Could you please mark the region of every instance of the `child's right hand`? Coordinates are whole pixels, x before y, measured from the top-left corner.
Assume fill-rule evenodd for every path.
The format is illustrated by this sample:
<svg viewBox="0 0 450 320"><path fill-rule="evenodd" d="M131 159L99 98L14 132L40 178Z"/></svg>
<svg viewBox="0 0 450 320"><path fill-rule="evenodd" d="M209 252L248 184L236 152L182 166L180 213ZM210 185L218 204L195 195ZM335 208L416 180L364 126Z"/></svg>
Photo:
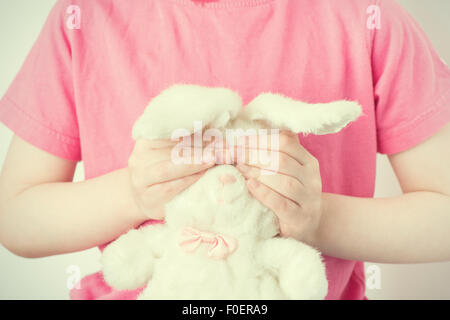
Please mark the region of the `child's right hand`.
<svg viewBox="0 0 450 320"><path fill-rule="evenodd" d="M172 160L171 155L172 150L178 142L169 140L154 140L138 139L135 144L134 148L128 162L128 170L130 175L132 192L137 205L146 219L155 219L160 220L164 218L164 205L179 193L187 188L198 180L208 168L214 166L214 162L202 164L177 164ZM191 154L193 154L193 148Z"/></svg>

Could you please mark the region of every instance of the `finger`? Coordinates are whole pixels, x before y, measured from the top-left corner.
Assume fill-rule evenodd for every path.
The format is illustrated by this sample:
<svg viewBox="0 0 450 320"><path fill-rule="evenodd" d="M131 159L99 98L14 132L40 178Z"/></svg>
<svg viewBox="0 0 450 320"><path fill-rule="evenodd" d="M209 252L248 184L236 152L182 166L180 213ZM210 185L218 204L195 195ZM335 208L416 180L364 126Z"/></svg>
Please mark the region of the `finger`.
<svg viewBox="0 0 450 320"><path fill-rule="evenodd" d="M279 173L290 176L296 179L301 183L304 184L308 176L307 170L293 158L287 154L271 150L269 154L264 154L260 153L257 157L254 155L248 153L243 157L236 155L236 162L235 162L238 166L241 164L259 168L260 169L274 173Z"/></svg>
<svg viewBox="0 0 450 320"><path fill-rule="evenodd" d="M270 209L276 214L280 221L292 221L298 209L298 205L289 199L281 195L262 183L255 179L251 179L247 181L247 186L250 193L259 201L265 206Z"/></svg>
<svg viewBox="0 0 450 320"><path fill-rule="evenodd" d="M189 135L191 136L180 137L176 139L148 139L140 138L136 140L135 144L135 148L144 152L151 150L169 148L181 143L187 147L195 147L200 148L205 146L211 142L207 141L204 141L200 136L200 140L196 138L195 134Z"/></svg>
<svg viewBox="0 0 450 320"><path fill-rule="evenodd" d="M156 184L149 187L144 191L142 198L143 206L149 210L158 209L158 205L161 203L167 203L174 197L178 194L186 189L200 179L206 171L202 171L195 174L191 175L178 179ZM158 210L159 214L164 211ZM155 195L159 195L156 198Z"/></svg>
<svg viewBox="0 0 450 320"><path fill-rule="evenodd" d="M315 157L304 148L300 143L297 135L288 131L283 131L278 134L259 135L247 136L244 140L231 141L227 141L228 148L232 147L236 150L238 148L246 148L251 150L253 149L270 150L282 152L290 156L303 165L315 160Z"/></svg>
<svg viewBox="0 0 450 320"><path fill-rule="evenodd" d="M280 151L289 155L298 161L300 164L305 165L315 160L315 157L301 145L297 134L292 133L287 131L280 132L279 143L279 149Z"/></svg>
<svg viewBox="0 0 450 320"><path fill-rule="evenodd" d="M133 151L128 160L128 166L136 170L140 171L139 174L144 174L149 171L154 164L161 161L167 161L171 160L175 163L196 164L200 164L206 162L211 162L215 161L215 157L214 148L212 142L204 146L192 146L181 143L174 145L167 144L167 146L155 149L149 147L153 144L155 140L142 140L142 139L137 142ZM163 142L168 140L159 140Z"/></svg>
<svg viewBox="0 0 450 320"><path fill-rule="evenodd" d="M154 152L159 151L167 153L170 150L175 149L202 149L209 145L213 144L208 141L204 141L193 138L193 135L188 137L183 137L179 139L175 140L160 140L138 139L135 144L133 150L132 154L141 157L153 157Z"/></svg>
<svg viewBox="0 0 450 320"><path fill-rule="evenodd" d="M136 168L139 167L145 172L146 172L157 163L163 161L171 161L175 164L181 163L188 164L199 164L207 162L215 162L215 154L213 149L207 146L205 149L200 148L182 147L175 146L166 148L147 151L144 153L139 154L134 152L130 157L128 162L129 166Z"/></svg>
<svg viewBox="0 0 450 320"><path fill-rule="evenodd" d="M260 168L243 165L235 166L242 174L246 179L255 179L267 186L273 190L279 193L283 196L288 198L300 206L303 199L302 194L304 192L304 186L296 179L290 176L282 174L270 174L272 175L263 174Z"/></svg>
<svg viewBox="0 0 450 320"><path fill-rule="evenodd" d="M134 174L135 180L135 184L139 187L147 187L164 182L178 179L192 175L213 167L215 163L191 164L175 164L170 160L166 161L161 161L151 166L148 171L144 174L139 175L138 173Z"/></svg>

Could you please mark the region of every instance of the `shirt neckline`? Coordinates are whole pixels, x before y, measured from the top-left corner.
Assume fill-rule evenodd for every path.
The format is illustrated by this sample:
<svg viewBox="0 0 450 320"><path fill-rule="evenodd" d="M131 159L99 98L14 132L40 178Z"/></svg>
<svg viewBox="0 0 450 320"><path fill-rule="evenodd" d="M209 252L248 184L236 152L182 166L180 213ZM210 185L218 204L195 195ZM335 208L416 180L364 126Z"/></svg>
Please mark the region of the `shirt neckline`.
<svg viewBox="0 0 450 320"><path fill-rule="evenodd" d="M172 2L184 5L194 6L200 8L221 8L242 7L249 7L263 5L272 2L276 0L171 0Z"/></svg>

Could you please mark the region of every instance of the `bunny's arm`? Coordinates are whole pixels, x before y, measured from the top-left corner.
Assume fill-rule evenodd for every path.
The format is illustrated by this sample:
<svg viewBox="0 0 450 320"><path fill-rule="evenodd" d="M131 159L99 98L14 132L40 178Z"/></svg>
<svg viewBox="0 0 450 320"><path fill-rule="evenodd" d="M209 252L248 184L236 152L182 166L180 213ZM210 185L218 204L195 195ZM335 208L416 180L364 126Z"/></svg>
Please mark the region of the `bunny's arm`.
<svg viewBox="0 0 450 320"><path fill-rule="evenodd" d="M105 281L113 287L120 290L127 290L139 288L145 286L152 275L155 261L163 255L164 251L164 244L167 243L168 231L168 227L162 224L158 224L135 230L134 229L123 235L109 245L104 251L101 259L103 274Z"/></svg>
<svg viewBox="0 0 450 320"><path fill-rule="evenodd" d="M272 238L261 243L257 250L256 256L259 262L266 268L277 276L279 281L280 289L284 292L288 299L302 300L309 299L324 299L328 290L328 283L326 278L325 267L321 259L320 253L313 248L301 242L287 238Z"/></svg>

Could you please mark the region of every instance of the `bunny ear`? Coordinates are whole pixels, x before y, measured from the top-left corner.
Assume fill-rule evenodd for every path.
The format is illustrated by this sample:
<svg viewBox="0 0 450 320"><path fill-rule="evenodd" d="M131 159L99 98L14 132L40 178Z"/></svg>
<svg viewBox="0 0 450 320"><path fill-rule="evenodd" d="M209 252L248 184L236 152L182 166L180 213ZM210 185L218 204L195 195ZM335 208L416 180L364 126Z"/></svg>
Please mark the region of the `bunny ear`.
<svg viewBox="0 0 450 320"><path fill-rule="evenodd" d="M181 84L177 84L166 89L157 96L152 99L142 115L136 122L133 128L133 137L135 140L139 138L154 139L170 139L175 130L184 130L186 136L199 129L195 127L195 122L201 122L200 130L206 127L223 128L229 121L235 117L242 108L242 101L240 96L232 90L225 88L214 88L195 85Z"/></svg>
<svg viewBox="0 0 450 320"><path fill-rule="evenodd" d="M314 104L305 103L301 101L297 101L279 94L268 93L264 93L259 95L244 108L239 117L248 122L250 121L255 122L269 128L278 128L281 130L289 130L295 133L311 133L319 135L338 132L349 123L357 119L361 114L361 108L359 104L355 102L342 100L328 103Z"/></svg>

